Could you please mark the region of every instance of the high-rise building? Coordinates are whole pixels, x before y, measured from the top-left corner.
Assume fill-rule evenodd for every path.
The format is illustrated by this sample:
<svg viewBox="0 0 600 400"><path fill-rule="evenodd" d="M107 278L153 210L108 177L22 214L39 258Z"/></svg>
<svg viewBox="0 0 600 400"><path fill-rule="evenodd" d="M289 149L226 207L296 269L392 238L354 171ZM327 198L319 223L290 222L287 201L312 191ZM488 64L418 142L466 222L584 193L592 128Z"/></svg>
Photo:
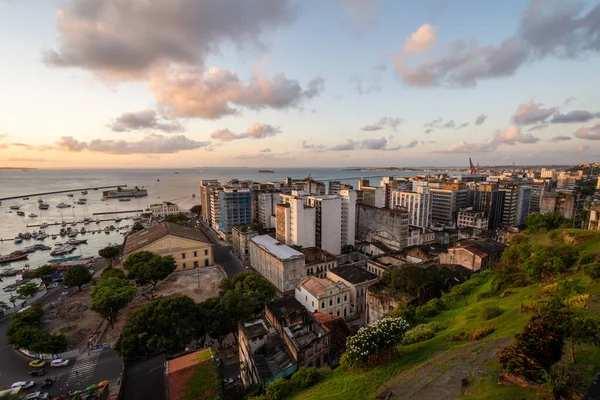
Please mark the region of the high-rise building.
<svg viewBox="0 0 600 400"><path fill-rule="evenodd" d="M397 187L394 177L389 176L387 177L383 177L379 185L383 188L383 207L388 208L392 208L392 193Z"/></svg>
<svg viewBox="0 0 600 400"><path fill-rule="evenodd" d="M356 214L357 192L351 189L343 189L338 192L341 199L341 207L342 211L341 216L341 246L351 245L354 246L356 233Z"/></svg>
<svg viewBox="0 0 600 400"><path fill-rule="evenodd" d="M257 211L258 215L257 218L258 222L266 229L271 229L276 227L275 221L276 217L276 207L281 201L281 193L277 192L259 192L257 195Z"/></svg>
<svg viewBox="0 0 600 400"><path fill-rule="evenodd" d="M339 194L339 192L345 185L341 183L342 182L335 180L331 180L333 181L328 181L327 186L327 193L325 194L331 195L335 195Z"/></svg>
<svg viewBox="0 0 600 400"><path fill-rule="evenodd" d="M384 191L382 187L363 186L361 190L362 192L362 200L363 204L364 204L380 208L383 208L385 204Z"/></svg>
<svg viewBox="0 0 600 400"><path fill-rule="evenodd" d="M219 186L217 187L213 187L209 188L210 212L210 217L209 226L215 230L215 231L219 231L220 219L220 212L219 193L224 189Z"/></svg>
<svg viewBox="0 0 600 400"><path fill-rule="evenodd" d="M511 226L524 224L528 215L531 201L531 196L532 190L530 186L515 184L505 184L500 190L505 192L505 198L502 223L502 226L506 227Z"/></svg>
<svg viewBox="0 0 600 400"><path fill-rule="evenodd" d="M308 196L305 203L315 208L315 246L335 255L339 255L341 251L342 202L340 196L330 195L328 196Z"/></svg>
<svg viewBox="0 0 600 400"><path fill-rule="evenodd" d="M529 215L529 211L531 199L532 190L530 186L519 186L518 196L517 217L517 225L525 224L527 216Z"/></svg>
<svg viewBox="0 0 600 400"><path fill-rule="evenodd" d="M477 186L477 190L474 194L474 199L473 208L475 211L484 212L488 219L488 230L494 230L498 228L502 225L502 219L504 208L505 197L506 193L503 191L498 190L497 184L482 184Z"/></svg>
<svg viewBox="0 0 600 400"><path fill-rule="evenodd" d="M248 225L252 223L252 208L251 193L250 189L225 189L219 193L220 221L219 227L220 231L226 234L230 234L232 230L233 226L242 225Z"/></svg>
<svg viewBox="0 0 600 400"><path fill-rule="evenodd" d="M399 191L405 192L409 192L413 191L413 182L411 179L407 178L398 177L397 179L396 177L396 189Z"/></svg>
<svg viewBox="0 0 600 400"><path fill-rule="evenodd" d="M460 209L472 206L474 190L470 189L430 189L432 205L432 222L436 222L444 224L454 224L456 220L458 211Z"/></svg>
<svg viewBox="0 0 600 400"><path fill-rule="evenodd" d="M315 208L305 204L306 196L295 194L291 195L281 195L281 203L277 205L277 209L276 236L278 240L288 245L296 245L304 247L315 247L316 212Z"/></svg>
<svg viewBox="0 0 600 400"><path fill-rule="evenodd" d="M531 200L529 209L529 213L535 213L540 212L541 200L546 191L546 185L542 183L538 183L534 184L530 184L531 190L532 188L531 195Z"/></svg>
<svg viewBox="0 0 600 400"><path fill-rule="evenodd" d="M576 201L576 196L571 193L548 193L543 195L541 203L540 213L545 214L550 213L556 211L560 212L564 217L570 219L575 217Z"/></svg>
<svg viewBox="0 0 600 400"><path fill-rule="evenodd" d="M202 207L202 220L210 226L212 221L211 216L211 200L210 196L212 188L219 187L220 183L216 180L202 180L200 186L200 200Z"/></svg>
<svg viewBox="0 0 600 400"><path fill-rule="evenodd" d="M393 191L392 208L401 207L405 209L409 214L409 224L414 226L427 228L431 225L432 207L431 194L428 187L417 187L418 191L416 193L412 192L407 192Z"/></svg>

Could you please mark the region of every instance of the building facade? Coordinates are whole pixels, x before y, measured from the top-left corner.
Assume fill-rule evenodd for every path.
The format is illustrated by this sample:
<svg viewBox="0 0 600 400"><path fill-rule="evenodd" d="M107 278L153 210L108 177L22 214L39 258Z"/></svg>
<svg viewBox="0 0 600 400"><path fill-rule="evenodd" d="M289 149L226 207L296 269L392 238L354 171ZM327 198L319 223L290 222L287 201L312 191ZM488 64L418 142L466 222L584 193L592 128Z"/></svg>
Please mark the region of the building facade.
<svg viewBox="0 0 600 400"><path fill-rule="evenodd" d="M288 245L296 245L304 247L313 247L317 244L315 240L316 234L316 209L305 204L305 198L297 193L290 195L282 195L281 198L282 203L277 205L276 230L276 237L281 241Z"/></svg>
<svg viewBox="0 0 600 400"><path fill-rule="evenodd" d="M272 238L267 235L252 237L249 245L250 263L253 268L275 286L278 291L282 293L293 292L297 284L305 275L305 255Z"/></svg>
<svg viewBox="0 0 600 400"><path fill-rule="evenodd" d="M355 190L349 189L341 189L338 193L341 199L341 246L351 245L355 246L356 226L356 214L357 194Z"/></svg>
<svg viewBox="0 0 600 400"><path fill-rule="evenodd" d="M232 245L232 250L234 254L238 257L244 266L250 266L249 244L252 237L258 236L258 232L249 229L245 226L234 226L232 229L232 235L231 239Z"/></svg>
<svg viewBox="0 0 600 400"><path fill-rule="evenodd" d="M309 312L319 312L339 316L346 318L350 316L350 312L354 308L351 302L351 289L342 282L335 282L327 278L320 278L313 276L302 278L296 288L295 297Z"/></svg>
<svg viewBox="0 0 600 400"><path fill-rule="evenodd" d="M258 222L262 224L265 229L271 229L276 228L276 210L277 204L281 203L280 192L259 192L257 195L257 204Z"/></svg>
<svg viewBox="0 0 600 400"><path fill-rule="evenodd" d="M200 200L202 207L202 220L210 226L212 223L211 202L212 204L211 195L211 191L215 188L220 186L219 182L215 180L202 180L200 186Z"/></svg>
<svg viewBox="0 0 600 400"><path fill-rule="evenodd" d="M252 204L251 193L249 189L225 189L219 193L220 222L219 227L220 231L225 233L230 234L234 226L243 225L250 225L252 222Z"/></svg>
<svg viewBox="0 0 600 400"><path fill-rule="evenodd" d="M541 202L540 213L545 214L550 213L554 211L558 211L566 218L570 219L575 217L576 201L576 195L569 193L547 193L542 196Z"/></svg>
<svg viewBox="0 0 600 400"><path fill-rule="evenodd" d="M415 226L426 228L430 227L432 214L432 197L428 187L419 187L417 192L404 192L394 191L392 194L392 208L402 207L409 213L409 224Z"/></svg>
<svg viewBox="0 0 600 400"><path fill-rule="evenodd" d="M357 206L357 240L367 242L380 243L391 250L398 251L406 247L409 229L409 216L407 211L402 209L393 209L379 208L361 204Z"/></svg>
<svg viewBox="0 0 600 400"><path fill-rule="evenodd" d="M369 272L365 269L354 265L342 265L329 270L327 274L327 278L332 281L343 284L350 288L350 318L348 318L349 324L364 325L365 321L366 303L366 294L368 287L378 282L379 278L374 274Z"/></svg>
<svg viewBox="0 0 600 400"><path fill-rule="evenodd" d="M308 196L306 199L306 205L315 209L315 246L336 255L341 254L341 245L342 241L341 237L342 215L342 201L340 197L335 195L328 196Z"/></svg>
<svg viewBox="0 0 600 400"><path fill-rule="evenodd" d="M459 211L457 219L457 228L473 228L483 230L488 230L488 218L486 217L484 212L467 209Z"/></svg>
<svg viewBox="0 0 600 400"><path fill-rule="evenodd" d="M164 202L160 204L154 204L150 206L150 210L153 216L159 218L163 218L169 215L174 215L179 214L179 207L175 204L168 202Z"/></svg>

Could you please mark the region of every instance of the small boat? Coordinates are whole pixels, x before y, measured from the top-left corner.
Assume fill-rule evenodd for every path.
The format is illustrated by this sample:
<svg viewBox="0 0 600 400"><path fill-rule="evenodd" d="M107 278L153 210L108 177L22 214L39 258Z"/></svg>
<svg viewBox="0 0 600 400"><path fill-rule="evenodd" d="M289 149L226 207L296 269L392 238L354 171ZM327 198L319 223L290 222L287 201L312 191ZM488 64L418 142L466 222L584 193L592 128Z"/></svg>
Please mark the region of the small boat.
<svg viewBox="0 0 600 400"><path fill-rule="evenodd" d="M88 194L88 191L86 190L84 190L80 192L83 194L86 195Z"/></svg>
<svg viewBox="0 0 600 400"><path fill-rule="evenodd" d="M61 230L59 233L60 236L65 236L67 234L65 230Z"/></svg>
<svg viewBox="0 0 600 400"><path fill-rule="evenodd" d="M260 169L262 170L258 170L258 172L263 173L274 173L275 171L271 169Z"/></svg>
<svg viewBox="0 0 600 400"><path fill-rule="evenodd" d="M28 216L28 217L33 218L37 217L38 216L34 213L30 213Z"/></svg>
<svg viewBox="0 0 600 400"><path fill-rule="evenodd" d="M74 194L67 194L67 197L69 197L73 198L74 196Z"/></svg>
<svg viewBox="0 0 600 400"><path fill-rule="evenodd" d="M17 214L19 216L25 216L25 213L22 211L17 211L16 215Z"/></svg>
<svg viewBox="0 0 600 400"><path fill-rule="evenodd" d="M52 256L58 256L71 253L72 252L77 248L73 246L65 245L67 246L63 246L55 248L50 254Z"/></svg>
<svg viewBox="0 0 600 400"><path fill-rule="evenodd" d="M9 208L12 210L18 210L20 209L20 205L16 204L15 205L11 205Z"/></svg>
<svg viewBox="0 0 600 400"><path fill-rule="evenodd" d="M68 234L68 237L71 238L75 238L77 236L78 232L76 231L73 232Z"/></svg>
<svg viewBox="0 0 600 400"><path fill-rule="evenodd" d="M97 224L99 224L101 222L100 219L96 219L95 222Z"/></svg>
<svg viewBox="0 0 600 400"><path fill-rule="evenodd" d="M32 236L30 232L25 232L27 233L23 234L23 239L27 240L31 239Z"/></svg>
<svg viewBox="0 0 600 400"><path fill-rule="evenodd" d="M196 195L194 192L191 197L194 198L196 197Z"/></svg>
<svg viewBox="0 0 600 400"><path fill-rule="evenodd" d="M29 197L23 197L23 200L29 200Z"/></svg>
<svg viewBox="0 0 600 400"><path fill-rule="evenodd" d="M41 210L45 210L49 209L49 204L45 203L40 203L38 206L39 209Z"/></svg>
<svg viewBox="0 0 600 400"><path fill-rule="evenodd" d="M86 231L85 227L82 227L79 232L82 234L85 234L86 232Z"/></svg>
<svg viewBox="0 0 600 400"><path fill-rule="evenodd" d="M123 219L119 217L117 217L116 219L115 217L115 222L118 223Z"/></svg>
<svg viewBox="0 0 600 400"><path fill-rule="evenodd" d="M60 208L66 208L71 207L71 206L62 202L56 205L58 206L55 207Z"/></svg>
<svg viewBox="0 0 600 400"><path fill-rule="evenodd" d="M15 237L14 242L16 244L21 244L23 240L23 239L19 237Z"/></svg>
<svg viewBox="0 0 600 400"><path fill-rule="evenodd" d="M68 245L74 245L87 244L87 239L70 239L65 243Z"/></svg>
<svg viewBox="0 0 600 400"><path fill-rule="evenodd" d="M48 236L47 234L43 233L37 235L36 240L43 240L47 238Z"/></svg>
<svg viewBox="0 0 600 400"><path fill-rule="evenodd" d="M56 240L57 239L57 235L55 234L54 233L51 237L51 239Z"/></svg>
<svg viewBox="0 0 600 400"><path fill-rule="evenodd" d="M70 261L78 259L82 257L81 255L77 255L75 256L70 256L62 258L56 258L49 261L53 263L54 263Z"/></svg>
<svg viewBox="0 0 600 400"><path fill-rule="evenodd" d="M68 224L67 223L63 221L61 224L62 227L64 227Z"/></svg>
<svg viewBox="0 0 600 400"><path fill-rule="evenodd" d="M122 202L127 202L131 201L131 198L120 198L119 201Z"/></svg>
<svg viewBox="0 0 600 400"><path fill-rule="evenodd" d="M41 224L40 227L40 228L44 229L48 227L49 226L47 222L46 224L45 222Z"/></svg>
<svg viewBox="0 0 600 400"><path fill-rule="evenodd" d="M85 205L87 201L87 199L83 198L81 198L75 203L81 205Z"/></svg>
<svg viewBox="0 0 600 400"><path fill-rule="evenodd" d="M4 256L0 256L0 264L9 263L14 261L18 261L27 259L28 258L28 254L16 253L11 253L11 254Z"/></svg>
<svg viewBox="0 0 600 400"><path fill-rule="evenodd" d="M161 181L159 180L161 179L157 179L157 182Z"/></svg>
<svg viewBox="0 0 600 400"><path fill-rule="evenodd" d="M108 234L110 233L110 229L109 227L105 227L104 230L105 233Z"/></svg>

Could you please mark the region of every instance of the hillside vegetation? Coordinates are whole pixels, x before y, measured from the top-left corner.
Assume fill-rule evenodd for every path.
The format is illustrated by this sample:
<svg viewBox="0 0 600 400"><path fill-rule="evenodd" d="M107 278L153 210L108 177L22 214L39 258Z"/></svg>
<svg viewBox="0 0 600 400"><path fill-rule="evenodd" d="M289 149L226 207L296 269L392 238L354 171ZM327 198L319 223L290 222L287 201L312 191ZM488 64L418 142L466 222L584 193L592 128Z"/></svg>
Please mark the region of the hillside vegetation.
<svg viewBox="0 0 600 400"><path fill-rule="evenodd" d="M538 387L506 386L497 382L503 370L498 358L498 353L515 341L515 335L521 333L538 308L554 299L553 290L561 285L576 285L590 296L579 296L592 315L600 315L600 292L598 264L600 257L600 233L580 230L556 230L520 236L512 242L510 250L498 270L481 272L433 302L428 310L416 310L421 315L410 324L420 327L409 332L391 360L378 366L363 369L342 367L328 373L320 383L289 398L310 399L431 398L493 399L535 398L562 379L553 375ZM578 344L574 346L576 363L571 362L571 342L565 339L562 358L552 371L563 365L572 378L569 384L580 395L600 369L600 348L592 344Z"/></svg>

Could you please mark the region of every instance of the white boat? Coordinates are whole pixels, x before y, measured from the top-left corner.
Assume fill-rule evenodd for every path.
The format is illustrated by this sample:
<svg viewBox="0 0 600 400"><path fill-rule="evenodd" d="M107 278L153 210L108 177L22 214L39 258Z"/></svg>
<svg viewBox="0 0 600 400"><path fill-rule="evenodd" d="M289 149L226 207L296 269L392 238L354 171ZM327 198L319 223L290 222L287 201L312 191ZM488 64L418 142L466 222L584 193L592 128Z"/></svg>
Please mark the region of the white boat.
<svg viewBox="0 0 600 400"><path fill-rule="evenodd" d="M76 203L80 205L85 205L87 201L88 200L84 198L80 198Z"/></svg>
<svg viewBox="0 0 600 400"><path fill-rule="evenodd" d="M117 223L119 223L122 219L123 218L117 217L116 217L114 221Z"/></svg>
<svg viewBox="0 0 600 400"><path fill-rule="evenodd" d="M11 205L9 208L12 210L18 210L20 209L20 205L16 204L15 205Z"/></svg>
<svg viewBox="0 0 600 400"><path fill-rule="evenodd" d="M43 240L47 238L49 236L45 233L40 233L42 234L38 234L36 238L38 240Z"/></svg>
<svg viewBox="0 0 600 400"><path fill-rule="evenodd" d="M121 202L126 202L131 201L131 198L122 198L118 200Z"/></svg>
<svg viewBox="0 0 600 400"><path fill-rule="evenodd" d="M57 235L55 234L54 234L50 237L54 240L58 239L57 238Z"/></svg>
<svg viewBox="0 0 600 400"><path fill-rule="evenodd" d="M72 197L70 198L74 197L74 194L67 194L67 197Z"/></svg>
<svg viewBox="0 0 600 400"><path fill-rule="evenodd" d="M56 205L58 206L55 207L60 208L67 208L71 206L67 204L66 204L62 202Z"/></svg>
<svg viewBox="0 0 600 400"><path fill-rule="evenodd" d="M71 238L75 238L77 236L78 232L76 231L73 232L68 234L68 237Z"/></svg>
<svg viewBox="0 0 600 400"><path fill-rule="evenodd" d="M22 243L22 238L18 237L15 237L14 242L15 244L19 244Z"/></svg>
<svg viewBox="0 0 600 400"><path fill-rule="evenodd" d="M41 210L45 210L49 209L49 204L45 203L39 203L38 209L39 208Z"/></svg>
<svg viewBox="0 0 600 400"><path fill-rule="evenodd" d="M30 213L28 216L28 217L33 218L37 217L38 216L34 213Z"/></svg>

